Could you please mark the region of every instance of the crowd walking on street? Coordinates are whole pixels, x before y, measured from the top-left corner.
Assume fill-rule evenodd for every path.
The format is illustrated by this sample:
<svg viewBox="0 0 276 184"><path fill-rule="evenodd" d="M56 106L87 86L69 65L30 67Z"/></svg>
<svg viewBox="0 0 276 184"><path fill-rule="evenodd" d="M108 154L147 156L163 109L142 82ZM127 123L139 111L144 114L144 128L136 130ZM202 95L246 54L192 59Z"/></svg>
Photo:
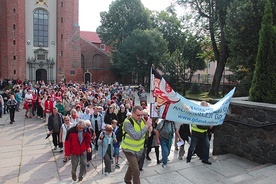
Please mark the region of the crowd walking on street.
<svg viewBox="0 0 276 184"><path fill-rule="evenodd" d="M5 90L0 96L0 119L5 113L10 113L10 124L16 123L14 118L17 111L25 110L25 119L37 119L47 126L48 130L48 134L47 139L51 135L53 147L53 151L63 153L63 163L71 162L71 177L73 181L82 181L86 174L86 170L92 163L92 157L97 155L102 161L102 174L108 176L116 169L120 169L120 158L122 153L126 158L128 163L128 167L124 177L125 183L141 183L140 178L140 173L143 169L145 159L151 162L150 154L153 147L156 157L156 165L161 163L164 169L167 167L169 154L175 137L176 139L175 143L183 142L179 147L179 160L183 160L185 151L184 149L185 141L191 144L188 153L187 162L190 162L192 155L200 153L195 150L203 150L200 156L204 164L211 164L208 159L209 157L209 140L207 136L207 130L212 127L201 127L191 126L192 133L190 130L190 125L184 124L179 127L176 122L158 118L151 118L149 112L149 106L145 88L141 86L137 89L117 83L112 84L96 83L89 83L85 84L71 83L45 84L42 80L34 84L30 83L14 84L10 90ZM179 144L175 144L177 151ZM79 173L77 173L78 166L80 166ZM204 101L201 105L206 105ZM114 163L114 169L111 168ZM161 145L161 153L159 148Z"/></svg>

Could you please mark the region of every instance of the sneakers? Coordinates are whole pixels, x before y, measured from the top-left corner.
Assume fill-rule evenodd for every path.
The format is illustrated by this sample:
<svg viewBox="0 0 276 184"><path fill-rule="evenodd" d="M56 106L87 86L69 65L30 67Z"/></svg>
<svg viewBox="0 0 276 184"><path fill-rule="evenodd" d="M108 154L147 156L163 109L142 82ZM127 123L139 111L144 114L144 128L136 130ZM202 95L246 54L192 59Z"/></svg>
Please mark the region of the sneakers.
<svg viewBox="0 0 276 184"><path fill-rule="evenodd" d="M58 151L62 153L63 152L63 148L59 148L61 149Z"/></svg>
<svg viewBox="0 0 276 184"><path fill-rule="evenodd" d="M120 167L118 163L115 165L115 169L120 169Z"/></svg>
<svg viewBox="0 0 276 184"><path fill-rule="evenodd" d="M157 164L160 164L162 162L159 160L158 159Z"/></svg>
<svg viewBox="0 0 276 184"><path fill-rule="evenodd" d="M167 165L166 164L162 164L163 169L164 168L167 168Z"/></svg>
<svg viewBox="0 0 276 184"><path fill-rule="evenodd" d="M79 177L78 180L79 182L83 180L83 177Z"/></svg>
<svg viewBox="0 0 276 184"><path fill-rule="evenodd" d="M67 158L65 157L63 160L63 162L67 162Z"/></svg>
<svg viewBox="0 0 276 184"><path fill-rule="evenodd" d="M146 159L150 161L151 161L151 158L148 156L146 156Z"/></svg>
<svg viewBox="0 0 276 184"><path fill-rule="evenodd" d="M183 160L183 157L181 156L178 157L179 160Z"/></svg>
<svg viewBox="0 0 276 184"><path fill-rule="evenodd" d="M188 163L191 161L189 160L185 161Z"/></svg>
<svg viewBox="0 0 276 184"><path fill-rule="evenodd" d="M212 165L212 163L211 162L207 160L206 162L206 160L202 160L202 163L210 165Z"/></svg>
<svg viewBox="0 0 276 184"><path fill-rule="evenodd" d="M109 176L111 174L109 172L105 172L105 176Z"/></svg>
<svg viewBox="0 0 276 184"><path fill-rule="evenodd" d="M88 161L86 165L88 167L90 167L90 163Z"/></svg>
<svg viewBox="0 0 276 184"><path fill-rule="evenodd" d="M57 149L56 145L53 150L57 150Z"/></svg>
<svg viewBox="0 0 276 184"><path fill-rule="evenodd" d="M76 181L77 177L76 174L72 174L72 180L75 181Z"/></svg>

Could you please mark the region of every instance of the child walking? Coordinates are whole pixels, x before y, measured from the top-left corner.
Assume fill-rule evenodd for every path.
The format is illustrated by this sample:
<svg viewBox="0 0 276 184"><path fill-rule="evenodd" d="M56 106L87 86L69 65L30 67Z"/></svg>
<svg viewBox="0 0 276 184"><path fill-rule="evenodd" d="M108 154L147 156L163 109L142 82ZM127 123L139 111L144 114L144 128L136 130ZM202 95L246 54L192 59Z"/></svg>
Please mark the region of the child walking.
<svg viewBox="0 0 276 184"><path fill-rule="evenodd" d="M115 164L115 168L118 169L120 168L119 163L120 151L119 153L120 146L120 142L118 138L118 137L120 133L119 130L120 132L119 126L117 126L117 119L116 121L115 119L111 121L111 124L113 128L113 132L115 133L117 140L117 142L113 144L114 148L114 152Z"/></svg>

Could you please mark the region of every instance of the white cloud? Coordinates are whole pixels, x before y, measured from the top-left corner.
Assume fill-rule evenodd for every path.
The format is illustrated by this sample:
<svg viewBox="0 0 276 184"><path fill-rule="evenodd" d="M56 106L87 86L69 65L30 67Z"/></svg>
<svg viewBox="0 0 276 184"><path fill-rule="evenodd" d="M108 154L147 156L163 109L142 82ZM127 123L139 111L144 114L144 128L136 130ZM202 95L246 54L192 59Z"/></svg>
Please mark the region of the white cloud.
<svg viewBox="0 0 276 184"><path fill-rule="evenodd" d="M109 10L109 6L113 0L79 0L79 21L80 29L83 31L96 31L97 28L100 24L100 12ZM168 7L173 0L141 0L145 7L146 7L151 10L158 10L156 11L164 10Z"/></svg>

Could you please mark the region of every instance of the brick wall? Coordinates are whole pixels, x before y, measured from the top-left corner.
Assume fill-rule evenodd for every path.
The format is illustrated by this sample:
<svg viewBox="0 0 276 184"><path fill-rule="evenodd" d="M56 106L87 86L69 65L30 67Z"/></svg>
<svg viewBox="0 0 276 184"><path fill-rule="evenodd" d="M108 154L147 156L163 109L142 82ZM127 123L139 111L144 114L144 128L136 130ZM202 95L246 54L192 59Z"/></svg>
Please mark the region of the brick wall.
<svg viewBox="0 0 276 184"><path fill-rule="evenodd" d="M81 54L79 33L78 18L78 0L58 0L57 3L57 41L58 45L57 52L57 81L60 81L64 74L67 81L71 80L80 82L82 78L82 71L79 69L81 65Z"/></svg>
<svg viewBox="0 0 276 184"><path fill-rule="evenodd" d="M0 20L1 26L0 30L1 38L1 51L0 58L1 72L0 74L2 78L20 78L24 79L26 77L25 64L26 64L25 57L25 1L15 0L11 0L7 1L0 1L0 15L1 19Z"/></svg>
<svg viewBox="0 0 276 184"><path fill-rule="evenodd" d="M89 63L89 66L91 66L84 69L83 68L83 73L85 73L87 71L91 73L92 75L92 81L95 82L101 82L103 81L107 83L114 83L116 80L115 76L114 76L110 67L110 59L108 55L104 52L102 51L96 46L83 39L81 39L81 53L85 61L83 62ZM92 64L93 66L93 58L95 55L99 55L103 58L102 59L101 69L93 69Z"/></svg>

